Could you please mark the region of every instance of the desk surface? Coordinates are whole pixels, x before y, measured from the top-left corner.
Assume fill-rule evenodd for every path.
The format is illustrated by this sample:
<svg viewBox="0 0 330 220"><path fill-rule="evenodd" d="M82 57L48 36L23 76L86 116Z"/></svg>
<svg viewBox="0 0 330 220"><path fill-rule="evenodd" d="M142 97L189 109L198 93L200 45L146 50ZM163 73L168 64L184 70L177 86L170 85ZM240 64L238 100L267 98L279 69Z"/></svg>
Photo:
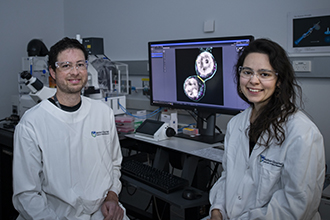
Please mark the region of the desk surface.
<svg viewBox="0 0 330 220"><path fill-rule="evenodd" d="M166 148L177 151L207 159L213 161L222 163L223 154L223 143L208 144L206 143L194 141L182 138L176 137L171 137L171 138L159 141L155 141L150 139L144 138L140 136L136 136L135 134L127 134L129 135L124 135L128 138L130 138L149 143Z"/></svg>

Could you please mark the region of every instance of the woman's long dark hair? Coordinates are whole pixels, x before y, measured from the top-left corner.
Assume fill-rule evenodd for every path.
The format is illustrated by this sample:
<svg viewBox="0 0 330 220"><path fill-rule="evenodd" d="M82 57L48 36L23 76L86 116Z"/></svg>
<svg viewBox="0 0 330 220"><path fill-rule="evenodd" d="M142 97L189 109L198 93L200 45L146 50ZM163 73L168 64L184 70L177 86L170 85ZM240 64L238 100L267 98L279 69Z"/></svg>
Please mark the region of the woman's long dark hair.
<svg viewBox="0 0 330 220"><path fill-rule="evenodd" d="M243 65L245 59L248 54L256 52L268 55L270 64L278 74L276 85L276 88L269 101L263 108L254 122L250 125L248 133L251 142L257 143L259 135L261 138L260 144L268 147L273 139L275 139L277 144L281 145L284 142L285 138L284 122L288 121L288 117L294 113L298 108L296 104L296 101L299 97L302 104L301 97L301 88L297 83L295 76L295 74L289 59L284 49L276 43L267 39L258 39L250 43L250 45L246 47L240 56L235 67L236 68L236 72L235 76L237 84L237 92L241 98L252 106L254 105L245 97L240 88L240 74L238 68Z"/></svg>

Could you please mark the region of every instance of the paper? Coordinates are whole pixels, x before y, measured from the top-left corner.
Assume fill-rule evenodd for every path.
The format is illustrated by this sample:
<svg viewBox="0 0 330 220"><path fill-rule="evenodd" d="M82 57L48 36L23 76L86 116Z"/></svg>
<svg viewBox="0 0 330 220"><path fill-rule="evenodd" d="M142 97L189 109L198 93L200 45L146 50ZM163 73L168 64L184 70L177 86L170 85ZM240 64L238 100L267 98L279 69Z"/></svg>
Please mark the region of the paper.
<svg viewBox="0 0 330 220"><path fill-rule="evenodd" d="M224 151L221 149L213 147L209 147L211 148L206 148L198 150L197 150L190 152L191 154L205 158L218 162L222 162Z"/></svg>

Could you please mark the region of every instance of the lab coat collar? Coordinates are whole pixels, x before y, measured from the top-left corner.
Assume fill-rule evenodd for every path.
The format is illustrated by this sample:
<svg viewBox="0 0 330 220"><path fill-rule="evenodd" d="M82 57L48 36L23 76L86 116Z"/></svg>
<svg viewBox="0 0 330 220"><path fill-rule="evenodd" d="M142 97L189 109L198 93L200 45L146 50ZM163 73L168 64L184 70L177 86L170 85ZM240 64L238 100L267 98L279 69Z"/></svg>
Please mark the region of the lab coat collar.
<svg viewBox="0 0 330 220"><path fill-rule="evenodd" d="M250 118L252 111L252 107L250 107L246 109L240 114L243 114L242 120L243 118L241 126L240 125L238 129L240 130L240 131L245 133L245 132L248 128L250 125Z"/></svg>
<svg viewBox="0 0 330 220"><path fill-rule="evenodd" d="M244 112L241 113L244 114L243 120L241 125L238 129L246 135L246 130L249 128L250 124L250 119L252 112L252 107L248 107ZM258 144L255 145L254 149L251 154L250 159L258 156L267 149L266 148L266 147L262 145ZM268 134L264 134L264 137L267 141L268 135ZM249 143L249 139L247 136L247 146ZM258 140L259 142L260 140L260 136Z"/></svg>

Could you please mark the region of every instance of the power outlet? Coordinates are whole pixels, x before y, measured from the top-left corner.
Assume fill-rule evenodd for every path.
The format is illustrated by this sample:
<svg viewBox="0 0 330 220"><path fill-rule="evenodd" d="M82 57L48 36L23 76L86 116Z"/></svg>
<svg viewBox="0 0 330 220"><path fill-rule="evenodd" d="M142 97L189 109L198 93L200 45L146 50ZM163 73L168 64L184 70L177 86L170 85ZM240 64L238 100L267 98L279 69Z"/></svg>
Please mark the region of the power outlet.
<svg viewBox="0 0 330 220"><path fill-rule="evenodd" d="M302 61L296 60L298 61L293 61L292 64L293 68L295 72L311 72L311 61Z"/></svg>

